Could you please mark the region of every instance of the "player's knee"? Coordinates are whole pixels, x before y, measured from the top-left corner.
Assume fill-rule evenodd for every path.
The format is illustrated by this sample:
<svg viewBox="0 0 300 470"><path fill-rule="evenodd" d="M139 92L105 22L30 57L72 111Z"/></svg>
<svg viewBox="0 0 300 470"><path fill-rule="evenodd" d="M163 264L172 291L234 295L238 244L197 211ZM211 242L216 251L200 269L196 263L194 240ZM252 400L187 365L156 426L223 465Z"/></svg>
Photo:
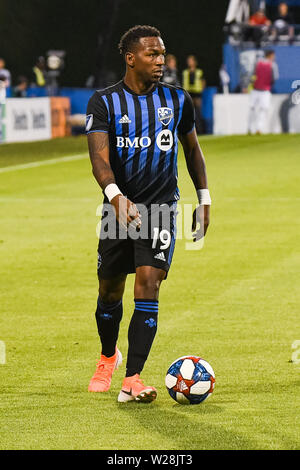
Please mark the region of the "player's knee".
<svg viewBox="0 0 300 470"><path fill-rule="evenodd" d="M99 296L101 300L104 304L112 304L121 300L122 296L120 297L117 293L107 292L104 293L99 291Z"/></svg>
<svg viewBox="0 0 300 470"><path fill-rule="evenodd" d="M145 277L143 277L138 280L136 287L137 292L138 291L140 296L143 298L156 298L158 297L159 289L161 284L161 280L157 279L153 279Z"/></svg>
<svg viewBox="0 0 300 470"><path fill-rule="evenodd" d="M117 302L122 299L124 289L123 286L117 286L113 285L109 286L106 284L102 285L100 281L99 290L99 296L102 302L108 304L109 304Z"/></svg>

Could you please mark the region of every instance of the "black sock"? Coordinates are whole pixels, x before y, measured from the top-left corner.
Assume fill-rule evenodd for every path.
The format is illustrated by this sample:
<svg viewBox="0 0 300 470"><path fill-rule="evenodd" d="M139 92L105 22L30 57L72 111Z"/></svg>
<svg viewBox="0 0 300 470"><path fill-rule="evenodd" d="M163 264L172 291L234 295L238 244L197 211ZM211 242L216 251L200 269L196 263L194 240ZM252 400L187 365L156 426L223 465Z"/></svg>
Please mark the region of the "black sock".
<svg viewBox="0 0 300 470"><path fill-rule="evenodd" d="M158 305L158 301L155 300L135 299L135 308L128 331L128 344L129 342L128 355L126 369L126 377L132 376L141 372L149 354L157 329Z"/></svg>
<svg viewBox="0 0 300 470"><path fill-rule="evenodd" d="M118 337L119 332L119 328L120 322L122 318L123 310L122 300L111 304L107 304L103 303L99 296L98 300L96 313L95 314L97 323L98 331L101 340L102 348L102 354L108 357L112 357L115 353L115 349Z"/></svg>

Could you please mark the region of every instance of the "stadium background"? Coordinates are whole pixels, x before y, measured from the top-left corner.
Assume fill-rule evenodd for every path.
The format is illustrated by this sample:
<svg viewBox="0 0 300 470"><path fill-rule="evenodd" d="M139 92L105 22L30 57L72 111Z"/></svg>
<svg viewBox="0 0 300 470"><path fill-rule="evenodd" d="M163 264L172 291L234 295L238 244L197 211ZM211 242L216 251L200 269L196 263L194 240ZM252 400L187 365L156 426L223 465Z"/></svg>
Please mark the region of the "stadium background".
<svg viewBox="0 0 300 470"><path fill-rule="evenodd" d="M213 201L211 223L203 251L185 251L185 240L178 240L172 269L162 291L159 332L143 377L158 388L158 400L150 407L119 407L115 401L125 369L116 372L110 392L100 397L87 393L87 385L93 372L99 346L93 312L97 293L96 264L96 209L101 200L99 189L92 177L85 137L68 137L35 142L0 144L0 449L163 449L172 450L227 449L299 449L299 343L299 221L299 134L258 136L201 136L199 140L204 151ZM109 17L108 2L46 2L27 0L25 10L23 1L0 1L0 52L13 74L23 73L31 67L37 56L51 48L64 48L67 53L60 84L66 87L81 87L94 64L98 32L105 34ZM184 9L181 2L153 2L149 5L134 1L120 3L120 14L114 26L106 63L118 75L123 69L116 47L120 34L134 23L154 23L162 30L169 50L177 55L182 69L186 54L194 51L203 62L209 86L218 86L218 72L222 59L222 31L228 2L192 1ZM172 403L164 386L164 377L170 362L185 354L199 354L211 363L216 373L216 388L210 400L199 407L183 407ZM179 182L183 203L196 203L181 148L179 154ZM124 297L125 310L119 344L122 351L127 351L126 333L133 307L131 276ZM45 118L51 119L49 108Z"/></svg>
<svg viewBox="0 0 300 470"><path fill-rule="evenodd" d="M213 2L191 0L187 8L182 8L182 2L160 2L155 0L150 4L143 4L142 11L138 1L115 0L107 1L91 0L84 8L81 1L69 1L62 3L57 1L43 2L28 1L26 10L19 1L11 2L1 0L0 5L1 54L6 60L6 66L12 72L13 86L20 74L27 76L32 82L32 68L40 54L46 55L50 50L61 50L65 52L64 65L59 72L58 87L49 93L70 99L70 111L57 100L51 102L52 122L59 122L60 129L52 129L52 137L62 134L62 120L58 115L64 113L76 117L69 120L73 134L84 133L84 116L88 100L95 88L102 88L118 81L124 71L124 65L117 48L120 35L133 24L146 21L160 28L167 44L167 50L177 56L179 77L185 66L186 57L191 53L196 55L199 65L203 69L206 85L203 95L202 113L205 125L205 133L224 135L248 133L248 97L241 93L242 82L253 74L254 65L265 49L271 47L275 50L279 71L279 79L274 83L272 105L265 131L274 133L289 132L300 132L300 119L292 97L299 86L300 66L300 25L296 26L295 40L293 44L281 42L274 44L266 41L258 50L252 42L243 42L239 36L238 42L230 29L237 23L231 20L224 28L228 13L229 0L219 2L217 8ZM257 1L249 0L252 13L258 5L264 4L269 17L274 20L280 1L276 0ZM222 88L219 72L223 63L230 77L229 88L230 96L221 96ZM300 23L300 0L287 0L295 20ZM48 95L50 89L29 87L27 97L42 97ZM11 116L18 110L7 107ZM10 87L7 91L8 99L13 95ZM8 134L6 141L15 141ZM248 0L230 0L237 3ZM72 132L69 125L66 134ZM178 17L182 20L178 28Z"/></svg>
<svg viewBox="0 0 300 470"><path fill-rule="evenodd" d="M159 1L143 2L136 0L90 0L86 3L79 0L67 0L63 2L57 0L45 1L27 0L25 10L22 0L17 1L1 0L0 7L1 56L6 57L7 65L16 76L29 73L37 57L44 54L48 49L64 49L66 53L66 65L61 77L61 86L83 87L89 75L95 73L96 63L100 69L114 70L117 78L125 71L117 47L121 34L134 24L152 24L160 29L167 45L168 52L173 53L178 57L181 70L185 67L185 59L187 55L193 53L197 55L206 73L206 77L209 85L217 85L219 68L222 61L222 29L229 0L218 2L217 9L213 2L190 0L186 9L180 1Z"/></svg>

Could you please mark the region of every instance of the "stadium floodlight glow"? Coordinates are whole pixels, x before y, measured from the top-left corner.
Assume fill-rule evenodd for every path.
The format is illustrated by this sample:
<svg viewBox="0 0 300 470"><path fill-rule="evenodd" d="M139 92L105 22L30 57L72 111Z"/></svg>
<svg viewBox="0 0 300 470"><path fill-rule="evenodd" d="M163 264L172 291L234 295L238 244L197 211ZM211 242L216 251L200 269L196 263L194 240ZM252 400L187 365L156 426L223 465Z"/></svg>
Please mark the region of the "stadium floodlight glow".
<svg viewBox="0 0 300 470"><path fill-rule="evenodd" d="M56 70L60 68L61 63L61 59L58 57L54 55L52 55L48 57L47 62L48 67L52 70Z"/></svg>
<svg viewBox="0 0 300 470"><path fill-rule="evenodd" d="M62 70L64 66L64 58L66 53L62 50L49 50L47 53L47 66L50 70L57 71Z"/></svg>
<svg viewBox="0 0 300 470"><path fill-rule="evenodd" d="M49 96L55 96L58 91L58 79L62 70L64 67L64 63L65 51L61 50L49 50L47 53L47 80L48 84L47 89Z"/></svg>

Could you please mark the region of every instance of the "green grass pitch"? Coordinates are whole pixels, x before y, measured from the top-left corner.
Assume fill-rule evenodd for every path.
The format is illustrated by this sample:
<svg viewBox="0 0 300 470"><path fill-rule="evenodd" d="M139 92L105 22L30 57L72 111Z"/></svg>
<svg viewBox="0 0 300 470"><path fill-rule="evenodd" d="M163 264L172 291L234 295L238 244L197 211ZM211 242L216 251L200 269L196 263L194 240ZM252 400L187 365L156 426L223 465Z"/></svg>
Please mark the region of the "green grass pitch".
<svg viewBox="0 0 300 470"><path fill-rule="evenodd" d="M158 399L150 405L116 403L125 368L124 364L114 375L111 390L104 394L88 394L87 388L99 354L99 345L94 317L97 295L96 260L96 209L102 199L87 158L58 162L59 157L87 153L86 138L73 138L26 144L0 146L0 296L0 340L6 344L6 364L0 365L0 449L293 449L299 449L300 407L300 364L291 361L293 341L300 340L299 319L299 205L300 135L271 136L200 138L205 155L212 198L211 223L202 251L185 251L185 240L178 240L170 273L161 290L158 334L142 376L145 382L158 388ZM212 364L216 374L216 389L206 402L197 406L181 406L171 400L164 386L164 377L170 363L178 357L187 354L200 355ZM118 344L125 356L127 351L127 328L133 309L133 276L129 276L124 301L124 315ZM195 202L195 194L180 151L179 160L179 180L183 203ZM53 164L39 165L42 160L54 159ZM17 166L31 162L38 162L25 169Z"/></svg>

